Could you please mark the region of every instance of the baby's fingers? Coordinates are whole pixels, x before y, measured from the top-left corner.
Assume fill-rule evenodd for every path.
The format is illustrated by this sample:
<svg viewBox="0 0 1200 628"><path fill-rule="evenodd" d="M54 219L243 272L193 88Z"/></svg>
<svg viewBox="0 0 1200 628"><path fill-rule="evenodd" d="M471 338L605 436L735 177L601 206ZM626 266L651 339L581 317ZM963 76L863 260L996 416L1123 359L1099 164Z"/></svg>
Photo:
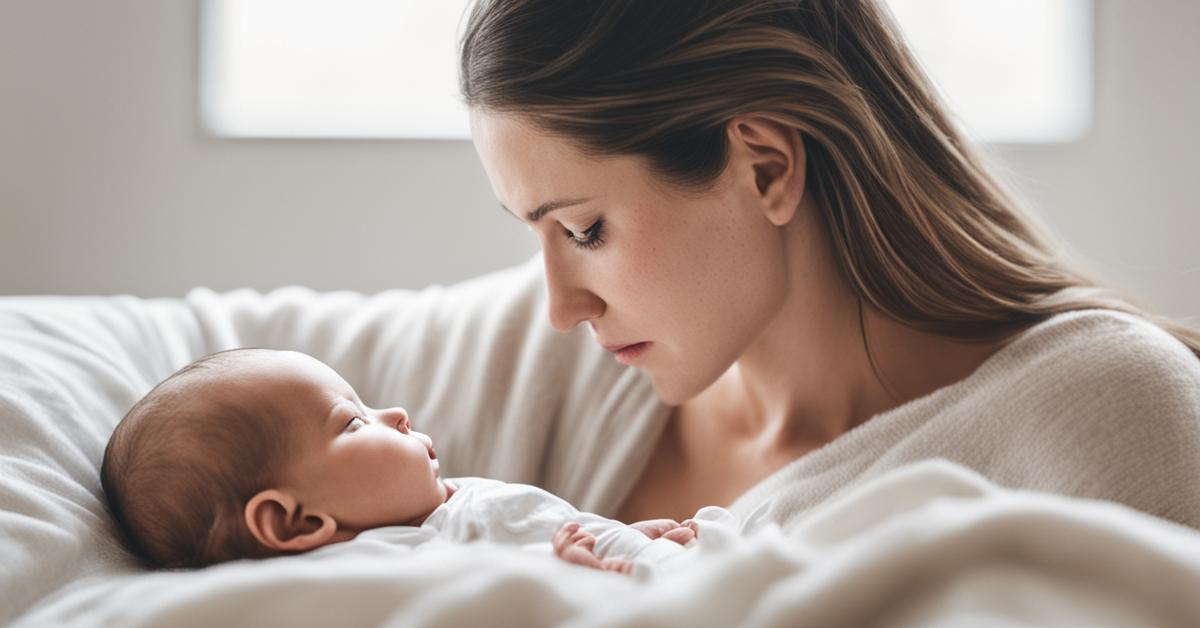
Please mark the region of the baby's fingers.
<svg viewBox="0 0 1200 628"><path fill-rule="evenodd" d="M579 528L579 523L575 522L567 522L561 526L552 538L552 545L557 553L561 553L562 549L571 544L571 538Z"/></svg>
<svg viewBox="0 0 1200 628"><path fill-rule="evenodd" d="M632 573L633 567L632 561L625 559L609 558L601 562L601 569L628 575Z"/></svg>
<svg viewBox="0 0 1200 628"><path fill-rule="evenodd" d="M682 526L666 532L663 536L663 538L684 545L696 538L696 533L691 527L682 527Z"/></svg>
<svg viewBox="0 0 1200 628"><path fill-rule="evenodd" d="M573 545L587 548L589 550L594 550L596 539L594 535L582 530L578 530L573 534L571 536L569 542Z"/></svg>
<svg viewBox="0 0 1200 628"><path fill-rule="evenodd" d="M668 531L680 526L679 522L669 519L658 519L636 522L629 525L644 534L651 539L658 538Z"/></svg>
<svg viewBox="0 0 1200 628"><path fill-rule="evenodd" d="M570 563L598 569L604 569L602 562L590 551L580 547L572 545L569 545L557 556L563 560Z"/></svg>

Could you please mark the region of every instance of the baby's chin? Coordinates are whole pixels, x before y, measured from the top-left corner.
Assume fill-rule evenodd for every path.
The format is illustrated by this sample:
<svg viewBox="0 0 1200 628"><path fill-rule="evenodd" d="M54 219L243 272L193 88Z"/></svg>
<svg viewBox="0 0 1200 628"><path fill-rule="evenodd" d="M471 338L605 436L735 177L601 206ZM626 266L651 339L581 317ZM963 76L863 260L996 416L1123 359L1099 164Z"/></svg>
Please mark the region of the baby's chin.
<svg viewBox="0 0 1200 628"><path fill-rule="evenodd" d="M457 489L454 485L440 478L436 478L435 480L438 484L440 493L441 493L443 503L449 499Z"/></svg>

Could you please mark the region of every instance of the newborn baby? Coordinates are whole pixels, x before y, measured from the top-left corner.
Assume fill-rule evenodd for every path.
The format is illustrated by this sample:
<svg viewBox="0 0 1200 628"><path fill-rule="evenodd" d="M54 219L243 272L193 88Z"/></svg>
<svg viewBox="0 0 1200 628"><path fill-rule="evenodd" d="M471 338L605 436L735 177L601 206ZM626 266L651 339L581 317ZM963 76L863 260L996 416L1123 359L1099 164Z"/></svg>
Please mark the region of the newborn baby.
<svg viewBox="0 0 1200 628"><path fill-rule="evenodd" d="M302 353L256 349L237 349L213 354L180 369L137 402L117 426L104 453L100 478L110 509L130 550L152 567L200 567L240 558L260 558L305 551L354 538L362 531L385 526L417 526L433 535L460 541L480 539L523 544L551 542L554 554L570 562L628 574L679 552L696 537L696 523L660 519L628 525L575 509L567 502L536 487L481 478L441 479L431 437L413 430L404 408L366 408L350 385L324 363Z"/></svg>

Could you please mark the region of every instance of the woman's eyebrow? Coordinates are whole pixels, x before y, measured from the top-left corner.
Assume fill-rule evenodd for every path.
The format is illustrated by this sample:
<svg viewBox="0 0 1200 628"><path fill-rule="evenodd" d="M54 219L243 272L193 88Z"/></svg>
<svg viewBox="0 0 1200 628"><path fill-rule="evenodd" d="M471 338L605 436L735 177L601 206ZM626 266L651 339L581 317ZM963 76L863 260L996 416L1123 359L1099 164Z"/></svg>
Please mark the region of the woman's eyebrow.
<svg viewBox="0 0 1200 628"><path fill-rule="evenodd" d="M546 202L527 214L527 219L531 222L537 223L543 216L555 210L584 203L593 199L587 198L580 198L578 199L562 199ZM515 216L515 214L501 203L500 206L505 212Z"/></svg>

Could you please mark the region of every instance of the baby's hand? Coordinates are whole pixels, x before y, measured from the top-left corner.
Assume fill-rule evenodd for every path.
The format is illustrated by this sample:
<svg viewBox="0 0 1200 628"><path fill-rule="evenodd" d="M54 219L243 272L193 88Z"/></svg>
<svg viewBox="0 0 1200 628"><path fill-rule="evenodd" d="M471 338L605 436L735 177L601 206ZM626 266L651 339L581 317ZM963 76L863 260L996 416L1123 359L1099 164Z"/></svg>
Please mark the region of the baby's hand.
<svg viewBox="0 0 1200 628"><path fill-rule="evenodd" d="M579 522L567 522L562 525L552 538L552 544L555 555L568 562L600 569L604 568L602 562L594 553L595 539L594 535L580 529Z"/></svg>
<svg viewBox="0 0 1200 628"><path fill-rule="evenodd" d="M594 535L582 530L577 522L569 522L562 525L552 538L552 545L556 556L568 562L603 570L613 571L624 574L631 574L633 567L632 560L617 558L599 559L594 553L595 539Z"/></svg>
<svg viewBox="0 0 1200 628"><path fill-rule="evenodd" d="M578 522L568 522L563 524L553 537L552 542L555 554L560 556L571 547L579 547L585 549L589 552L593 552L596 539L593 535L581 529Z"/></svg>
<svg viewBox="0 0 1200 628"><path fill-rule="evenodd" d="M640 531L649 538L654 539L661 537L683 545L687 544L698 536L698 527L692 519L685 520L682 524L671 519L657 519L632 523L630 526Z"/></svg>

